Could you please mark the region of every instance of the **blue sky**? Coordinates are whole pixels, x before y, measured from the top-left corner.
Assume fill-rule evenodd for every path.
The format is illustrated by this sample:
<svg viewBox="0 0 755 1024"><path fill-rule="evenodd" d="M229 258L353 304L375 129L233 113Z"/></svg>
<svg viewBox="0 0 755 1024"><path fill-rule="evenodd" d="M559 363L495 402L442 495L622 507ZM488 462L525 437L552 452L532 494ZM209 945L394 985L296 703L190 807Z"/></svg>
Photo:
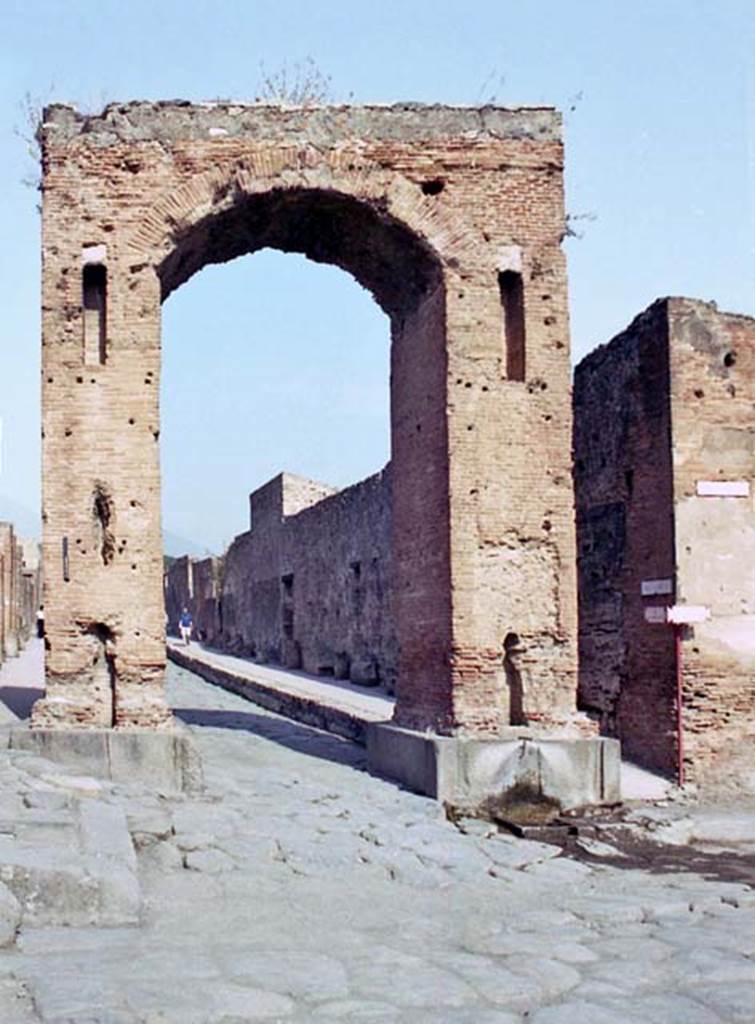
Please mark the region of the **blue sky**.
<svg viewBox="0 0 755 1024"><path fill-rule="evenodd" d="M725 309L755 314L755 4L750 0L667 0L450 3L446 0L288 2L284 0L150 1L4 0L0 49L0 217L4 240L0 253L0 412L3 422L0 515L20 518L28 530L39 500L39 227L34 194L20 183L30 167L23 145L14 134L23 95L73 101L87 109L131 98L253 98L259 85L261 61L270 69L311 56L330 77L335 99L357 102L411 100L453 103L554 104L567 110L567 209L590 214L581 239L568 241L573 351L577 358L617 332L658 295L683 294L716 301ZM169 299L164 309L163 458L165 526L198 546L216 548L246 527L247 493L282 467L343 486L379 468L388 457L388 324L370 297L342 271L312 264L297 256L266 252L202 271Z"/></svg>

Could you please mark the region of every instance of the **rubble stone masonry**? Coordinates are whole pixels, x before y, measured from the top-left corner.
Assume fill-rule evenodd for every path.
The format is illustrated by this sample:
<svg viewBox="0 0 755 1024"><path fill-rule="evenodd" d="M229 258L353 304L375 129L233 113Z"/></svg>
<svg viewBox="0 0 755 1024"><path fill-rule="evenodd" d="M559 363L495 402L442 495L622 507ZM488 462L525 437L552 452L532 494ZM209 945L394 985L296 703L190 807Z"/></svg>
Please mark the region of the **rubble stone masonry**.
<svg viewBox="0 0 755 1024"><path fill-rule="evenodd" d="M662 622L668 604L708 608L709 619L683 628L681 646L682 746L686 778L699 784L755 790L755 370L755 319L719 312L714 304L673 297L656 301L620 335L582 360L575 375L575 477L578 518L581 680L581 705L600 717L604 731L620 737L625 755L673 775L679 754L676 712L677 661L673 630Z"/></svg>
<svg viewBox="0 0 755 1024"><path fill-rule="evenodd" d="M0 666L6 658L15 656L32 635L36 627L36 619L41 595L39 557L39 548L37 542L17 539L12 523L0 521Z"/></svg>
<svg viewBox="0 0 755 1024"><path fill-rule="evenodd" d="M383 683L393 690L397 671L397 640L391 604L390 520L390 474L387 470L341 491L289 474L281 474L251 495L251 530L236 538L223 558L193 561L183 558L174 560L165 575L166 603L170 630L177 634L180 609L188 606L194 619L196 637L219 648L268 662L368 685Z"/></svg>
<svg viewBox="0 0 755 1024"><path fill-rule="evenodd" d="M391 523L392 603L398 653L396 721L406 727L496 736L516 718L553 730L575 723L577 657L575 538L570 466L571 410L560 115L553 110L423 106L290 108L249 104L115 103L95 117L58 105L45 109L43 127L43 391L44 555L48 640L45 698L34 708L33 724L163 728L171 723L162 688L165 662L159 456L160 303L202 267L270 246L343 267L368 289L391 319ZM294 624L302 612L306 581L294 581ZM300 644L303 664L321 660L311 647Z"/></svg>

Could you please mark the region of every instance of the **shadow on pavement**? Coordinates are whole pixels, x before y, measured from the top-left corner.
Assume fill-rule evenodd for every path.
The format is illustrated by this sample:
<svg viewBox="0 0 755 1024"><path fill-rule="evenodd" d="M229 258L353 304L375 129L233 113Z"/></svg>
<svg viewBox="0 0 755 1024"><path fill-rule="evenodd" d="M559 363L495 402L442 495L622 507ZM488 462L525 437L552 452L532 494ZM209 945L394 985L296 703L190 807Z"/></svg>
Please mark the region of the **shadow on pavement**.
<svg viewBox="0 0 755 1024"><path fill-rule="evenodd" d="M15 715L22 720L28 718L33 704L44 695L44 690L35 688L6 686L0 688L0 701Z"/></svg>
<svg viewBox="0 0 755 1024"><path fill-rule="evenodd" d="M294 751L334 762L366 772L366 756L364 750L352 742L296 722L248 712L228 711L211 709L173 707L174 714L184 723L194 726L244 731L269 740Z"/></svg>

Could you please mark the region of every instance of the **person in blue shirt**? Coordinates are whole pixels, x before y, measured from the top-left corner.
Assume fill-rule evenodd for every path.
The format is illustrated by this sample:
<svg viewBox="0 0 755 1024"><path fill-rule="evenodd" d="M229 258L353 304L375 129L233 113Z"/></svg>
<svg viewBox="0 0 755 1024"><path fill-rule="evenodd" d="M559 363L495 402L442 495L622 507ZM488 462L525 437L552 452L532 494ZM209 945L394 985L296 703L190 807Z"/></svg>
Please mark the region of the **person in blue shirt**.
<svg viewBox="0 0 755 1024"><path fill-rule="evenodd" d="M189 646L191 639L191 634L193 626L193 619L187 607L184 607L179 620L179 626L182 639L185 645Z"/></svg>

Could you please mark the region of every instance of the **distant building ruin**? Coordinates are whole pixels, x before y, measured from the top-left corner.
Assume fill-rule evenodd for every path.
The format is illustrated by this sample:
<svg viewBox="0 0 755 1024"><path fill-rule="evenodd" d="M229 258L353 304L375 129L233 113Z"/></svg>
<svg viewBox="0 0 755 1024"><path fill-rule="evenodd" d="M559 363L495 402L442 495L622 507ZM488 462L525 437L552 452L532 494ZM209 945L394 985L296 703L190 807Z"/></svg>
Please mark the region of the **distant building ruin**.
<svg viewBox="0 0 755 1024"><path fill-rule="evenodd" d="M281 474L250 495L251 530L237 537L222 559L175 559L165 577L166 609L170 630L176 634L181 609L188 606L194 619L196 637L217 648L266 662L367 685L383 684L394 691L399 657L391 600L392 574L390 558L390 474L387 470L341 491L289 474Z"/></svg>
<svg viewBox="0 0 755 1024"><path fill-rule="evenodd" d="M14 657L34 633L41 594L39 546L37 542L18 538L12 523L0 521L0 665L9 657Z"/></svg>
<svg viewBox="0 0 755 1024"><path fill-rule="evenodd" d="M588 355L577 368L575 378L575 476L579 550L581 706L599 717L604 732L620 738L625 755L667 774L676 774L681 754L688 779L704 785L724 783L755 790L755 362L755 319L718 311L714 304L679 298L658 299L620 335ZM691 609L702 619L681 629L679 647L666 621L668 605ZM681 714L678 718L677 670L681 687Z"/></svg>

